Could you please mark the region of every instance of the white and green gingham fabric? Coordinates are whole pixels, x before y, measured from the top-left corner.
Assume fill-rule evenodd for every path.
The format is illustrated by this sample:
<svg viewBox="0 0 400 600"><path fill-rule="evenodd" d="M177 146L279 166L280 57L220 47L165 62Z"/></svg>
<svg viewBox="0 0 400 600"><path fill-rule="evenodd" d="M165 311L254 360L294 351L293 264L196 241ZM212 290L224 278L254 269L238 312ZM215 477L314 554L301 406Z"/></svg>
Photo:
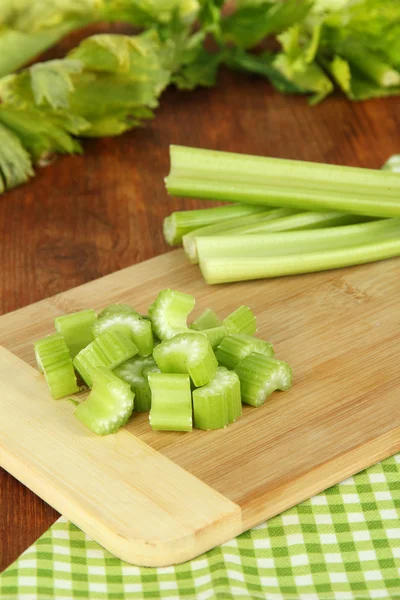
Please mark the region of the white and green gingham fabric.
<svg viewBox="0 0 400 600"><path fill-rule="evenodd" d="M72 524L62 518L0 576L0 600L41 600L89 598L95 600L160 599L178 600L182 599L215 600L241 599L288 600L339 600L400 599L400 453L368 469L228 542L189 562L172 567L160 568L142 568L125 563L114 557Z"/></svg>

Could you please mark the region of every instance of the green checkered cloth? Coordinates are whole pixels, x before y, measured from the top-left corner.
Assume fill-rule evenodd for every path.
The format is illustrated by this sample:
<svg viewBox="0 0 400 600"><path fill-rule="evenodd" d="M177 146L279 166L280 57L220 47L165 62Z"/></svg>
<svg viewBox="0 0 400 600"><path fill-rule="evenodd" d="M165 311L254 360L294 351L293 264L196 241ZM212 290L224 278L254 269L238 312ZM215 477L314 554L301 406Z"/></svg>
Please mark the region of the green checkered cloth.
<svg viewBox="0 0 400 600"><path fill-rule="evenodd" d="M400 599L400 453L339 484L230 541L184 564L162 568L145 568L133 566L114 557L72 524L62 518L0 576L0 600L33 600L90 598L94 600L159 599L177 600L186 598L226 600L230 599L301 600L362 600L380 598Z"/></svg>

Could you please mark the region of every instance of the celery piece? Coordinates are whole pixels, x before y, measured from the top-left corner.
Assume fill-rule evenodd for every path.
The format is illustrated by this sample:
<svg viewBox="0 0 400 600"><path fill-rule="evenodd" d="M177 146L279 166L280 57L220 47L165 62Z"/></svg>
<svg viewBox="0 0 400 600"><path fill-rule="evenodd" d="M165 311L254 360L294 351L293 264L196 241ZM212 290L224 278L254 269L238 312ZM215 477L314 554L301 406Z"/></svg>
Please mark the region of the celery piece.
<svg viewBox="0 0 400 600"><path fill-rule="evenodd" d="M287 390L291 387L292 381L292 371L288 364L280 360L257 353L252 353L244 358L235 369L240 381L242 401L253 406L259 406L264 403L268 396L275 390Z"/></svg>
<svg viewBox="0 0 400 600"><path fill-rule="evenodd" d="M197 332L207 337L213 349L217 347L228 333L228 328L224 325L220 325L220 326L202 330Z"/></svg>
<svg viewBox="0 0 400 600"><path fill-rule="evenodd" d="M164 219L163 226L164 237L167 243L172 246L181 244L183 236L192 231L211 224L236 218L260 212L262 208L249 205L228 205L226 206L174 212Z"/></svg>
<svg viewBox="0 0 400 600"><path fill-rule="evenodd" d="M189 375L182 374L150 373L148 377L151 391L151 407L149 419L151 428L155 430L182 431L192 431L192 401Z"/></svg>
<svg viewBox="0 0 400 600"><path fill-rule="evenodd" d="M118 331L133 341L137 347L139 355L144 357L152 354L154 345L152 327L151 322L147 319L140 317L137 313L125 312L120 313L116 312L106 315L96 321L93 327L94 336L97 337L105 331L112 328L114 331Z"/></svg>
<svg viewBox="0 0 400 600"><path fill-rule="evenodd" d="M196 387L206 385L215 375L218 364L210 343L206 336L194 332L178 334L172 339L164 341L157 346L154 350L153 356L162 373L188 373Z"/></svg>
<svg viewBox="0 0 400 600"><path fill-rule="evenodd" d="M94 310L90 309L58 317L54 321L56 331L63 336L69 349L72 359L85 347L93 340L92 327L96 320L96 314Z"/></svg>
<svg viewBox="0 0 400 600"><path fill-rule="evenodd" d="M267 356L274 356L274 352L272 344L252 336L244 334L232 334L225 337L215 351L216 356L219 364L230 369L234 369L247 355L254 353L258 353Z"/></svg>
<svg viewBox="0 0 400 600"><path fill-rule="evenodd" d="M232 313L225 318L223 322L229 333L242 333L252 335L256 332L256 318L254 314L248 306L242 305Z"/></svg>
<svg viewBox="0 0 400 600"><path fill-rule="evenodd" d="M392 155L386 162L383 166L382 169L387 171L391 171L395 173L400 173L400 154L396 154L398 155Z"/></svg>
<svg viewBox="0 0 400 600"><path fill-rule="evenodd" d="M135 403L134 410L137 412L144 412L150 410L151 404L151 393L148 381L148 376L150 372L160 372L160 370L152 357L134 357L123 363L114 369L113 373L123 380L130 384L131 388L135 395Z"/></svg>
<svg viewBox="0 0 400 600"><path fill-rule="evenodd" d="M87 427L95 433L100 435L104 435L116 432L120 427L126 423L131 415L134 405L134 395L128 383L123 382L123 381L106 368L97 368L92 370L91 374L93 379L93 387L87 399L76 408L74 412L75 416Z"/></svg>
<svg viewBox="0 0 400 600"><path fill-rule="evenodd" d="M168 192L175 195L270 206L269 205L317 211L341 211L357 214L382 217L400 217L400 181L396 173L369 169L272 158L176 146L170 146L171 170L166 182Z"/></svg>
<svg viewBox="0 0 400 600"><path fill-rule="evenodd" d="M208 308L191 323L190 328L197 331L207 329L214 328L223 324L214 310Z"/></svg>
<svg viewBox="0 0 400 600"><path fill-rule="evenodd" d="M140 316L138 312L132 307L130 305L124 304L115 303L107 306L101 310L98 316L99 319L108 316L116 314L132 314Z"/></svg>
<svg viewBox="0 0 400 600"><path fill-rule="evenodd" d="M132 340L117 331L113 331L111 328L102 333L92 342L78 353L73 362L75 367L88 386L92 387L92 378L91 374L94 369L101 367L105 367L112 370L130 358L138 353L138 349Z"/></svg>
<svg viewBox="0 0 400 600"><path fill-rule="evenodd" d="M233 371L229 371L223 367L218 367L215 376L208 384L193 391L193 402L194 424L197 429L208 430L223 428L235 421L242 412L240 389L240 382L237 374Z"/></svg>
<svg viewBox="0 0 400 600"><path fill-rule="evenodd" d="M198 263L197 240L200 237L205 237L235 234L238 230L242 233L252 233L254 229L262 224L266 229L274 221L291 215L297 212L293 209L282 209L278 208L260 212L242 217L234 218L197 229L190 232L183 237L183 246L186 254L191 263L195 264Z"/></svg>
<svg viewBox="0 0 400 600"><path fill-rule="evenodd" d="M149 316L152 322L154 332L160 340L167 340L175 336L176 334L188 331L187 318L194 307L195 301L193 296L177 291L170 289L165 289L160 292L155 300L149 308Z"/></svg>
<svg viewBox="0 0 400 600"><path fill-rule="evenodd" d="M48 336L37 341L34 346L35 353L37 364L39 369L44 375L51 394L55 399L60 398L79 391L71 357L68 347L64 338L61 334L57 333Z"/></svg>

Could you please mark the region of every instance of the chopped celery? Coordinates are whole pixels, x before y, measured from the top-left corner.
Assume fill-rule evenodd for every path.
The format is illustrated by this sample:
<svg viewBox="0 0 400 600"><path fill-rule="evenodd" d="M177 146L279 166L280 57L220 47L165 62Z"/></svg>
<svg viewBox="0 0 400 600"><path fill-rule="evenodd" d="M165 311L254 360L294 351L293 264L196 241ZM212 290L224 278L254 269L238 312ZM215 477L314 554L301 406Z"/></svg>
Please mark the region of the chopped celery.
<svg viewBox="0 0 400 600"><path fill-rule="evenodd" d="M41 339L36 342L34 346L35 354L39 370L44 373L46 381L52 396L56 399L75 393L79 391L73 365L72 359L64 337L61 334L57 333Z"/></svg>
<svg viewBox="0 0 400 600"><path fill-rule="evenodd" d="M225 318L223 322L229 333L242 333L252 335L256 332L256 318L254 314L248 306L242 305L236 310Z"/></svg>
<svg viewBox="0 0 400 600"><path fill-rule="evenodd" d="M215 375L218 364L210 343L206 336L193 331L187 334L183 333L163 342L156 347L153 354L155 360L160 369L164 373L188 373L196 387L206 385Z"/></svg>
<svg viewBox="0 0 400 600"><path fill-rule="evenodd" d="M55 330L63 336L69 349L72 359L86 346L93 340L92 327L96 320L96 314L94 310L90 309L54 318Z"/></svg>
<svg viewBox="0 0 400 600"><path fill-rule="evenodd" d="M194 330L201 330L213 328L220 326L222 322L214 310L208 308L191 323L190 328Z"/></svg>
<svg viewBox="0 0 400 600"><path fill-rule="evenodd" d="M392 155L386 162L383 166L382 169L391 171L395 173L400 173L400 154L396 154L398 155Z"/></svg>
<svg viewBox="0 0 400 600"><path fill-rule="evenodd" d="M183 236L192 231L199 228L222 221L257 213L264 209L249 205L228 205L226 206L174 212L165 219L163 225L164 238L169 245L177 245L181 244Z"/></svg>
<svg viewBox="0 0 400 600"><path fill-rule="evenodd" d="M357 214L382 217L400 217L400 181L396 173L368 169L247 155L176 146L171 146L171 171L166 180L168 192L175 195L262 205L269 205L317 211L341 211Z"/></svg>
<svg viewBox="0 0 400 600"><path fill-rule="evenodd" d="M225 337L215 351L216 356L219 364L230 369L234 369L247 355L254 353L258 353L267 356L274 356L274 351L271 344L255 337L244 334L232 334Z"/></svg>
<svg viewBox="0 0 400 600"><path fill-rule="evenodd" d="M134 410L138 412L142 412L150 410L151 404L151 393L148 381L148 375L152 372L160 372L160 370L152 357L134 357L115 368L113 372L120 378L130 384L131 388L135 395L135 403Z"/></svg>
<svg viewBox="0 0 400 600"><path fill-rule="evenodd" d="M189 375L183 374L149 373L149 384L151 389L152 401L149 420L153 430L186 431L192 431L192 401Z"/></svg>
<svg viewBox="0 0 400 600"><path fill-rule="evenodd" d="M110 371L106 368L92 369L91 373L93 380L93 387L87 399L76 408L74 414L84 425L97 434L104 435L111 433L115 433L119 428L127 422L132 412L134 404L134 395L128 383L124 382Z"/></svg>
<svg viewBox="0 0 400 600"><path fill-rule="evenodd" d="M282 361L257 353L252 353L244 358L235 370L239 377L241 388L241 393L242 401L253 406L259 406L264 403L268 396L275 390L286 390L290 388L292 383L292 371L288 364Z"/></svg>
<svg viewBox="0 0 400 600"><path fill-rule="evenodd" d="M195 301L193 296L178 291L166 289L161 291L156 299L149 308L149 316L152 322L154 332L160 340L167 340L175 336L176 334L188 331L187 318L194 307Z"/></svg>
<svg viewBox="0 0 400 600"><path fill-rule="evenodd" d="M208 329L204 329L198 332L199 333L207 337L213 349L217 347L220 344L224 337L228 335L228 328L224 325L219 325L221 326L213 327Z"/></svg>
<svg viewBox="0 0 400 600"><path fill-rule="evenodd" d="M234 371L229 371L223 367L219 367L216 372L215 376L208 384L193 391L193 400L194 422L196 428L205 430L209 430L223 428L235 421L242 412L239 378Z"/></svg>
<svg viewBox="0 0 400 600"><path fill-rule="evenodd" d="M134 308L129 305L116 303L117 304L112 304L105 307L98 315L99 319L103 317L109 316L115 314L123 314L121 313L134 314L138 316L140 315Z"/></svg>
<svg viewBox="0 0 400 600"><path fill-rule="evenodd" d="M144 357L152 354L154 345L152 327L151 322L147 319L141 318L138 314L125 312L120 313L115 312L111 314L110 313L97 320L93 327L94 336L96 337L111 328L115 331L118 331L127 337L133 340L138 349L139 355Z"/></svg>
<svg viewBox="0 0 400 600"><path fill-rule="evenodd" d="M75 367L88 386L92 387L92 371L97 368L101 367L105 367L112 370L133 356L138 353L138 349L131 339L128 338L119 332L109 329L100 334L96 339L78 353L73 362Z"/></svg>

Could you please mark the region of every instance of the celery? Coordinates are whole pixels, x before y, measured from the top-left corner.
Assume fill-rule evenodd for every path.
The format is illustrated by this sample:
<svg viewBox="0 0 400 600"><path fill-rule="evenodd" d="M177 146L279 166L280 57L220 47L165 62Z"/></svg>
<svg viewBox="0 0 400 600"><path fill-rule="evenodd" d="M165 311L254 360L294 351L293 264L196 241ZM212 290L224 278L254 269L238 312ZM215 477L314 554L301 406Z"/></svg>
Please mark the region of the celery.
<svg viewBox="0 0 400 600"><path fill-rule="evenodd" d="M229 235L238 231L242 233L252 233L254 229L261 223L265 226L271 222L295 213L294 209L272 209L268 210L246 216L216 223L199 229L194 230L183 237L183 247L190 261L194 264L198 262L197 249L197 238L220 235Z"/></svg>
<svg viewBox="0 0 400 600"><path fill-rule="evenodd" d="M148 319L144 319L134 313L123 312L121 313L114 312L113 314L109 314L97 320L93 326L93 333L96 338L105 331L109 329L119 332L131 339L137 347L140 356L148 356L152 354L154 343L151 323Z"/></svg>
<svg viewBox="0 0 400 600"><path fill-rule="evenodd" d="M321 252L325 250L333 250L348 247L360 246L364 244L382 241L397 236L400 231L400 218L396 219L383 219L369 222L337 227L332 227L313 230L293 231L274 233L256 234L249 236L226 236L207 238L198 238L197 245L200 262L208 258L238 257L236 258L288 255L313 252Z"/></svg>
<svg viewBox="0 0 400 600"><path fill-rule="evenodd" d="M256 353L252 353L243 359L235 370L240 380L242 401L253 406L259 406L264 403L268 396L275 390L287 390L291 387L292 381L292 371L287 363L267 356Z"/></svg>
<svg viewBox="0 0 400 600"><path fill-rule="evenodd" d="M171 146L171 171L166 180L167 189L171 194L217 200L240 202L251 204L270 205L320 211L335 210L370 216L393 217L400 216L400 180L395 173L359 168L237 154L176 146Z"/></svg>
<svg viewBox="0 0 400 600"><path fill-rule="evenodd" d="M152 397L150 415L150 424L153 430L184 431L192 431L192 402L189 376L184 374L149 373L149 382Z"/></svg>
<svg viewBox="0 0 400 600"><path fill-rule="evenodd" d="M210 343L205 335L194 332L178 334L174 338L164 341L157 346L154 350L153 356L158 366L163 373L188 373L196 387L206 385L214 377L218 364Z"/></svg>
<svg viewBox="0 0 400 600"><path fill-rule="evenodd" d="M138 312L132 307L130 305L124 304L115 303L107 306L98 314L98 319L108 316L116 314L132 314L140 316Z"/></svg>
<svg viewBox="0 0 400 600"><path fill-rule="evenodd" d="M206 430L210 430L222 428L235 421L238 416L242 413L239 378L234 371L229 371L223 367L219 367L216 372L215 376L206 386L198 388L193 391L193 401L194 423L196 428Z"/></svg>
<svg viewBox="0 0 400 600"><path fill-rule="evenodd" d="M187 318L194 307L195 301L193 296L178 291L166 289L161 291L156 299L149 308L149 314L153 327L154 332L160 340L166 340L171 338L177 334L188 331Z"/></svg>
<svg viewBox="0 0 400 600"><path fill-rule="evenodd" d="M207 329L204 329L198 332L199 333L207 337L213 349L217 347L220 344L224 337L228 335L228 329L224 324L219 326Z"/></svg>
<svg viewBox="0 0 400 600"><path fill-rule="evenodd" d="M93 340L92 327L96 320L96 314L94 310L90 309L54 318L55 330L63 336L69 349L72 359L85 347Z"/></svg>
<svg viewBox="0 0 400 600"><path fill-rule="evenodd" d="M55 399L60 398L79 391L76 378L74 371L72 359L64 337L57 333L41 339L36 342L34 347L38 368L44 375L51 394Z"/></svg>
<svg viewBox="0 0 400 600"><path fill-rule="evenodd" d="M138 349L131 339L126 337L118 331L114 331L110 328L102 333L92 342L78 353L73 362L75 367L88 386L92 387L92 371L97 368L101 367L105 367L112 370L136 354Z"/></svg>
<svg viewBox="0 0 400 600"><path fill-rule="evenodd" d="M274 351L271 344L262 340L246 334L231 334L224 338L218 347L215 351L216 356L219 364L230 369L234 369L247 355L254 353L258 353L267 356L274 356Z"/></svg>
<svg viewBox="0 0 400 600"><path fill-rule="evenodd" d="M398 155L392 155L386 162L383 166L382 169L384 170L388 170L396 173L400 173L400 154L396 154Z"/></svg>
<svg viewBox="0 0 400 600"><path fill-rule="evenodd" d="M138 412L142 412L150 410L151 404L151 393L148 381L148 375L152 372L161 372L152 357L134 357L115 368L113 372L121 379L130 384L131 388L135 395L135 403L134 410Z"/></svg>
<svg viewBox="0 0 400 600"><path fill-rule="evenodd" d="M128 384L122 381L110 371L105 368L98 368L92 370L91 374L93 379L93 387L87 399L75 409L74 414L84 425L97 434L104 435L111 433L115 433L119 428L127 422L132 412L134 404L134 394Z"/></svg>
<svg viewBox="0 0 400 600"><path fill-rule="evenodd" d="M215 311L211 309L206 309L200 316L191 323L190 328L194 330L201 330L213 328L220 326L222 323Z"/></svg>
<svg viewBox="0 0 400 600"><path fill-rule="evenodd" d="M230 205L228 206L216 207L204 209L181 211L174 212L164 219L163 227L164 237L167 243L172 246L181 244L183 236L192 231L215 223L252 214L261 212L263 209L259 207L242 205Z"/></svg>
<svg viewBox="0 0 400 600"><path fill-rule="evenodd" d="M225 318L223 322L229 333L242 333L252 335L256 332L256 318L254 314L248 306L242 305L232 313Z"/></svg>

